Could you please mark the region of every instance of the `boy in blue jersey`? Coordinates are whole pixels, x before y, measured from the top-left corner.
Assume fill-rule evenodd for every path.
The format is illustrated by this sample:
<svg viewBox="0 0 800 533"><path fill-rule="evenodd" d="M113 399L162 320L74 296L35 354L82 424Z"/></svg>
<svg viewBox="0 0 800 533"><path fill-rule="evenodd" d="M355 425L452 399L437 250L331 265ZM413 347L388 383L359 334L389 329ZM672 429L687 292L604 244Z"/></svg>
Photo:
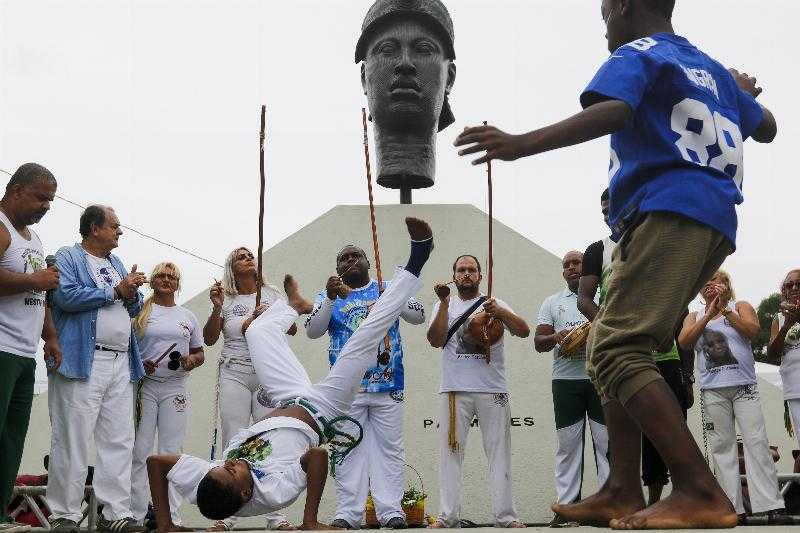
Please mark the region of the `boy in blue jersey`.
<svg viewBox="0 0 800 533"><path fill-rule="evenodd" d="M364 505L368 492L372 495L378 520L383 527L404 528L406 523L401 504L404 489L403 408L404 380L403 349L398 320L390 328L384 341L375 346L375 364L364 374L361 385L348 415L359 421L364 429L364 442L352 451L338 468L336 477L337 507L333 526L356 530L361 525L364 513ZM337 275L329 277L325 290L318 294L313 311L306 322L306 332L309 338L320 338L327 332L330 338L328 353L330 365L334 365L343 347L358 328L381 293L378 282L369 277L370 264L363 250L355 245L347 245L337 254L336 263ZM413 296L407 302L400 316L411 325L425 322L424 308Z"/></svg>
<svg viewBox="0 0 800 533"><path fill-rule="evenodd" d="M650 354L670 336L681 312L735 247L736 221L735 205L742 202L742 143L749 137L759 142L772 142L778 130L772 114L754 100L761 91L754 78L728 70L676 34L670 22L675 0L602 0L601 13L606 25L610 55L581 96L583 111L561 122L520 135L510 135L490 126L468 128L455 140L461 155L485 152L473 165L496 159L511 160L611 135L610 224L619 244L614 253L608 298L594 322L590 361L594 381L603 398L611 446L611 475L598 493L573 505L555 505L553 510L567 519L605 524L622 529L733 527L738 522L734 509L709 470L682 417L678 402L658 372ZM639 481L640 429L647 435L673 474L672 495L646 509Z"/></svg>

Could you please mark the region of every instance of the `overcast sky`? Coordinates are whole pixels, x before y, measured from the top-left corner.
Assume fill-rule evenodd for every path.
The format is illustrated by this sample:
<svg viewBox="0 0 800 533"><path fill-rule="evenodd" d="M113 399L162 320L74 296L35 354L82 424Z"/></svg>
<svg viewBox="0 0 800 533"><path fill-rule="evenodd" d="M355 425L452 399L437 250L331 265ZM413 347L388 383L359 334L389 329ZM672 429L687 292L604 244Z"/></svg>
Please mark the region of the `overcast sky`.
<svg viewBox="0 0 800 533"><path fill-rule="evenodd" d="M0 168L12 171L22 162L35 161L48 166L59 179L59 194L80 203L103 203L114 206L123 222L221 263L229 250L240 244L255 247L257 235L259 105L268 105L266 247L287 237L335 205L367 203L359 110L365 104L353 55L360 25L371 0L64 1L0 0ZM511 132L527 131L578 111L578 95L607 55L599 0L449 0L456 33L457 77L451 99L457 122L438 136L438 174L434 188L415 192L415 203L471 203L485 210L484 171L458 158L451 143L461 128L486 120ZM728 263L738 295L755 303L776 288L787 269L800 265L796 248L798 237L797 145L800 109L797 105L796 22L800 16L797 0L677 0L675 29L723 63L757 75L765 90L760 100L775 112L780 135L771 146L749 142L745 150L745 203L740 209L739 249ZM556 255L585 246L605 234L597 199L607 182L608 139L601 139L582 146L495 166L495 217ZM128 266L137 262L146 271L161 260L174 260L184 269L183 301L207 287L220 270L128 232L117 251ZM37 229L49 252L78 240L79 209L58 200ZM397 191L377 189L377 203L397 203ZM332 228L331 238L347 241Z"/></svg>

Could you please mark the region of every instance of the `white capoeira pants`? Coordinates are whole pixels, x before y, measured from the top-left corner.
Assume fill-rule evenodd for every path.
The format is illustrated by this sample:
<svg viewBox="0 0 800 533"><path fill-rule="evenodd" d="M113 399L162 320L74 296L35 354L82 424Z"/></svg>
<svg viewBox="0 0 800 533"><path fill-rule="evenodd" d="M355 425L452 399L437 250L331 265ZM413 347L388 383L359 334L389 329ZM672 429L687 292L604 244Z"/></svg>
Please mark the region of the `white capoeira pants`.
<svg viewBox="0 0 800 533"><path fill-rule="evenodd" d="M52 514L50 519L64 518L79 522L82 517L81 509L88 464L90 443L93 435L96 449L96 457L93 484L98 503L103 505L103 516L110 521L131 516L131 469L134 438L133 415L133 385L130 380L129 356L127 352L95 351L90 377L86 380L67 379L56 372L50 374L48 386L48 402L51 425L51 444L48 483L46 496Z"/></svg>
<svg viewBox="0 0 800 533"><path fill-rule="evenodd" d="M798 444L800 445L800 399L790 399L786 401L788 405L790 416L795 435L798 440Z"/></svg>
<svg viewBox="0 0 800 533"><path fill-rule="evenodd" d="M555 459L555 479L557 502L565 504L572 503L580 499L583 481L584 467L585 420L581 420L572 425L558 429L556 433L557 441L557 447ZM592 419L588 419L591 435L597 474L598 486L602 486L607 479L610 472L610 466L608 458L608 434L606 426Z"/></svg>
<svg viewBox="0 0 800 533"><path fill-rule="evenodd" d="M264 419L273 409L265 406L258 400L262 387L251 362L240 358L232 358L221 362L219 381L220 385L219 414L220 420L221 445L219 449L223 450L227 448L232 438L241 430ZM267 530L277 529L280 525L288 523L286 516L278 511L265 514ZM233 516L225 520L229 527L233 527L237 521L237 517Z"/></svg>
<svg viewBox="0 0 800 533"><path fill-rule="evenodd" d="M402 394L384 393L362 393L356 394L349 416L357 420L363 427L364 435L362 443L354 449L336 469L335 481L337 500L336 519L343 519L353 526L362 524L368 490L372 496L377 517L381 525L385 525L390 519L397 517L405 518L401 503L405 485L405 463L403 443L403 428L404 412Z"/></svg>
<svg viewBox="0 0 800 533"><path fill-rule="evenodd" d="M752 512L756 513L783 508L784 503L779 491L776 468L771 455L757 385L746 385L703 390L702 394L707 422L713 426L707 431L714 459L717 465L717 478L722 488L733 504L738 515L744 513L739 467L738 448L735 427L736 423L742 436L748 489Z"/></svg>
<svg viewBox="0 0 800 533"><path fill-rule="evenodd" d="M232 358L223 362L220 371L220 394L219 405L221 449L226 449L231 439L241 430L265 418L271 409L261 404L258 399L261 386L251 362L237 358Z"/></svg>
<svg viewBox="0 0 800 533"><path fill-rule="evenodd" d="M185 378L157 380L146 377L139 384L138 398L141 419L136 430L133 452L132 473L131 510L135 519L140 522L145 518L151 498L145 459L153 452L157 432L158 438L157 454L178 454L182 452L190 409L190 399L187 391ZM182 499L176 489L170 484L168 492L170 509L173 523L177 525L181 524L179 511Z"/></svg>
<svg viewBox="0 0 800 533"><path fill-rule="evenodd" d="M398 269L390 286L379 298L364 321L349 339L326 377L316 384L312 384L306 371L290 348L286 331L298 317L298 313L282 300L275 302L251 324L246 333L249 350L259 379L273 402L278 402L303 397L318 410L318 414L328 419L346 415L350 411L364 374L374 363L375 354L386 333L405 307L407 300L421 288L421 280L404 269Z"/></svg>
<svg viewBox="0 0 800 533"><path fill-rule="evenodd" d="M440 511L438 519L448 527L458 527L461 513L462 468L468 432L473 417L477 416L483 442L483 446L489 465L489 482L495 526L504 527L519 518L513 504L510 445L510 407L508 394L457 392L455 396L455 410L456 436L460 449L455 453L449 448L448 435L450 414L448 393L440 393L439 433L440 437Z"/></svg>

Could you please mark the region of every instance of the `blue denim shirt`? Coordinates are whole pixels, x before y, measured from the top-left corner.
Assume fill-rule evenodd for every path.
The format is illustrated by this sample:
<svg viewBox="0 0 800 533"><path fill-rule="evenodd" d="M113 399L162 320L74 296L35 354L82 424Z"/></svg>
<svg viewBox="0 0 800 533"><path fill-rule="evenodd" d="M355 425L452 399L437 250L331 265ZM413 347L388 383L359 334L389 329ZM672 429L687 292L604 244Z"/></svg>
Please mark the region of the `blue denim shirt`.
<svg viewBox="0 0 800 533"><path fill-rule="evenodd" d="M65 377L75 379L88 379L91 373L95 348L96 322L99 308L114 302L115 297L114 290L110 288L99 288L90 272L87 262L87 253L79 243L73 246L60 248L56 254L56 261L60 279L58 288L52 293L52 316L58 335L63 354L62 362L57 371ZM144 370L136 338L132 328L129 346L129 357L131 381L138 382L144 374ZM143 305L142 293L137 292L136 300L125 305L131 317L137 316ZM108 259L123 279L128 274L119 258L110 254Z"/></svg>

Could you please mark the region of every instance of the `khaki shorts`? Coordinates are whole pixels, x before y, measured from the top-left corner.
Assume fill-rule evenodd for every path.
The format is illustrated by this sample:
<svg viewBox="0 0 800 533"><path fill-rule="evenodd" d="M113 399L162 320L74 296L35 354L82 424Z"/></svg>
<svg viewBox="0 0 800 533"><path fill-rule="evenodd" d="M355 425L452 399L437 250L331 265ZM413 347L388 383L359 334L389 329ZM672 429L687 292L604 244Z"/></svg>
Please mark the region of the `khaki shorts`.
<svg viewBox="0 0 800 533"><path fill-rule="evenodd" d="M588 372L603 401L618 400L624 404L634 395L651 382L662 379L652 355L655 350L666 343L674 333L677 321L686 307L732 251L732 244L722 234L710 227L683 216L667 212L652 212L644 215L642 221L631 229L614 251L607 297L594 322L588 342Z"/></svg>

